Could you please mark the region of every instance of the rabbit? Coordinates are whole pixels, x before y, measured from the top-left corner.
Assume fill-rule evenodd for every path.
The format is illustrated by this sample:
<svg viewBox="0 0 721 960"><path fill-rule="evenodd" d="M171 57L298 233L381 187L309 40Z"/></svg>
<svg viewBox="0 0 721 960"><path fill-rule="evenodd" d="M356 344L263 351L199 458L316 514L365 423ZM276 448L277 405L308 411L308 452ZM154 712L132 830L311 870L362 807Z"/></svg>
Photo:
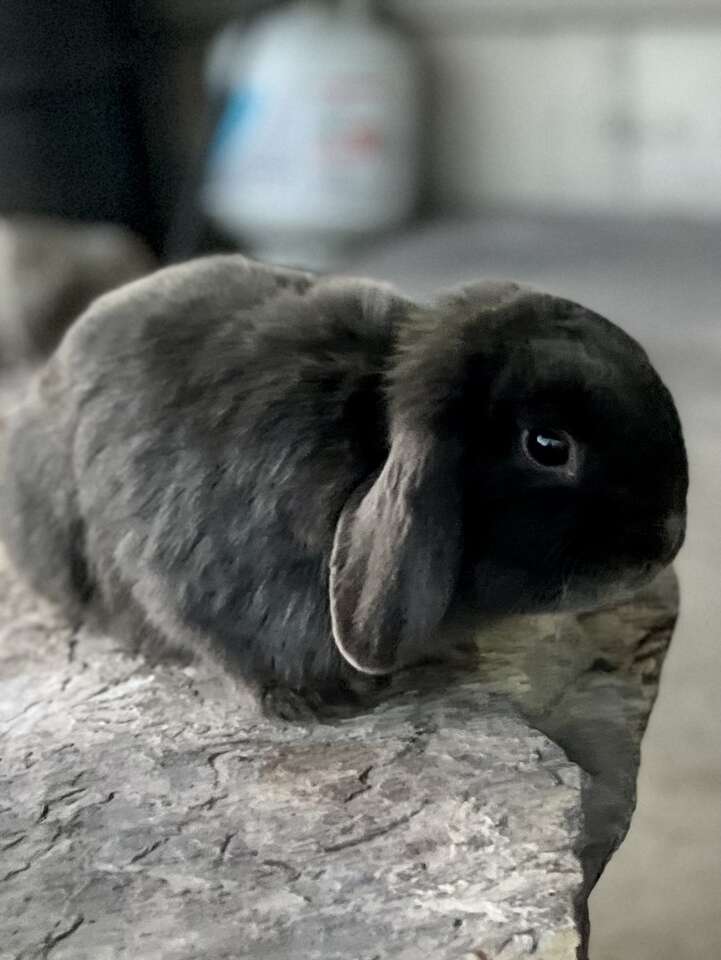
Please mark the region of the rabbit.
<svg viewBox="0 0 721 960"><path fill-rule="evenodd" d="M172 266L100 297L72 326L8 424L2 460L0 531L16 564L36 589L61 605L75 623L94 610L107 619L132 611L150 639L216 653L230 673L254 690L268 711L284 716L349 698L412 662L454 654L443 646L448 625L463 623L472 632L487 616L591 609L639 588L673 559L684 539L688 470L681 428L673 400L639 344L611 322L573 302L511 282L473 282L420 306L385 284L266 266L233 254Z"/></svg>

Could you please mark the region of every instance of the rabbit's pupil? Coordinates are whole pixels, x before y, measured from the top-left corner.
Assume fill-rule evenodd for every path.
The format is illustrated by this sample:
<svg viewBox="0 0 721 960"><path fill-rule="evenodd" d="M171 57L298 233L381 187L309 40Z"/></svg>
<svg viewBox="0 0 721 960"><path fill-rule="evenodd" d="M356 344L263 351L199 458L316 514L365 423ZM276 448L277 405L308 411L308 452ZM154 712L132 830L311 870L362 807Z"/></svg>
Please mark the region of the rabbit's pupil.
<svg viewBox="0 0 721 960"><path fill-rule="evenodd" d="M571 449L570 439L562 433L555 431L534 429L527 432L525 445L526 451L530 458L540 465L547 467L558 467L565 466L569 461Z"/></svg>

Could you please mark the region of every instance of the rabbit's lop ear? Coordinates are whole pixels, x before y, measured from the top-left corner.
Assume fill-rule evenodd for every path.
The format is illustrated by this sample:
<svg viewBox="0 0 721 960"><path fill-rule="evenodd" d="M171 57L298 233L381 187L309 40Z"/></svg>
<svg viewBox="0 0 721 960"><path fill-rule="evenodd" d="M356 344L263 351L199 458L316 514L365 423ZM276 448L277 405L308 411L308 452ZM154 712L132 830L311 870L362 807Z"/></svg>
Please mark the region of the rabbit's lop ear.
<svg viewBox="0 0 721 960"><path fill-rule="evenodd" d="M394 437L386 464L373 483L356 492L345 506L336 529L330 572L330 601L334 639L342 655L359 671L374 674L388 673L402 662L404 648L419 649L426 643L446 611L455 584L460 557L460 496L458 492L459 444L455 439L442 440L424 431L419 435L405 429Z"/></svg>

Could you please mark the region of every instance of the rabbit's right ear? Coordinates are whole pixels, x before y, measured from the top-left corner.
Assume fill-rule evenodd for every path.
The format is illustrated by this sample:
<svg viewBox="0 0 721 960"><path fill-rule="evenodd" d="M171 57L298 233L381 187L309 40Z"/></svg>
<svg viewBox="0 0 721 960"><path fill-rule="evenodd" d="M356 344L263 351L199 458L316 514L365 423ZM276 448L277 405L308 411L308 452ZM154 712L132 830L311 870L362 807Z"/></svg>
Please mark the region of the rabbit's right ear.
<svg viewBox="0 0 721 960"><path fill-rule="evenodd" d="M373 483L356 492L346 505L337 524L330 570L330 600L334 639L342 655L358 670L374 674L388 673L398 665L401 648L424 646L446 612L456 580L461 550L460 515L460 445L458 439L441 439L428 433L419 435L403 430L393 440L387 462Z"/></svg>

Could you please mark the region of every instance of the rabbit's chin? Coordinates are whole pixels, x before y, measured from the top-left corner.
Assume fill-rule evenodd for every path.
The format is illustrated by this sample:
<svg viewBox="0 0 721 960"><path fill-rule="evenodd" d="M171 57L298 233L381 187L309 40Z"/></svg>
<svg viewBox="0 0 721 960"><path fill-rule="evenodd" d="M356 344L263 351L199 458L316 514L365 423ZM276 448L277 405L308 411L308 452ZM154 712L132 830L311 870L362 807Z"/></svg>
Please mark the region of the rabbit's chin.
<svg viewBox="0 0 721 960"><path fill-rule="evenodd" d="M615 577L609 576L599 581L592 578L577 578L562 588L555 603L551 608L560 612L583 613L617 606L630 601L640 590L654 579L665 566L661 564L644 565L644 568L622 573Z"/></svg>
<svg viewBox="0 0 721 960"><path fill-rule="evenodd" d="M569 576L539 580L520 570L502 570L484 571L485 575L463 590L462 606L467 610L472 609L481 614L499 615L508 614L540 614L557 612L580 613L614 606L630 601L638 591L653 580L667 565L659 562L649 562L641 565L627 566L591 573L576 572Z"/></svg>

